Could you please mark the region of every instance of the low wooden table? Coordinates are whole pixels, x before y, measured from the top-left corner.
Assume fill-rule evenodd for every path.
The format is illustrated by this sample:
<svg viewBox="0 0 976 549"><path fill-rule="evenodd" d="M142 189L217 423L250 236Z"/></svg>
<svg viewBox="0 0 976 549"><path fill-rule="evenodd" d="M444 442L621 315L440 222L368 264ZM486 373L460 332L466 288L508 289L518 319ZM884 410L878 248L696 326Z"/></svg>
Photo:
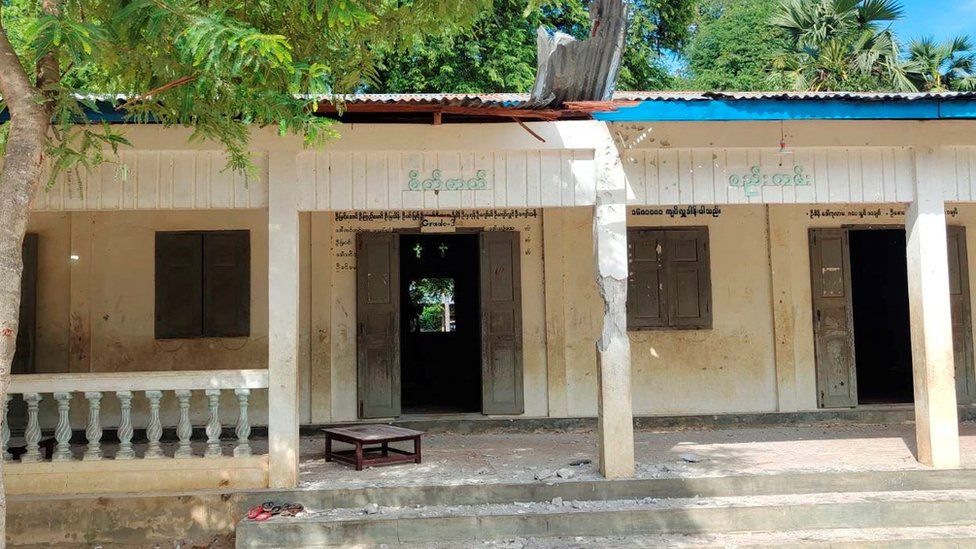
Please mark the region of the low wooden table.
<svg viewBox="0 0 976 549"><path fill-rule="evenodd" d="M358 472L366 466L380 465L409 462L421 463L421 437L425 432L388 425L368 425L323 429L326 437L325 446L325 461L337 461L353 465ZM390 447L389 443L405 441L413 440L414 451L411 452ZM353 450L333 451L332 446L333 439L354 445Z"/></svg>

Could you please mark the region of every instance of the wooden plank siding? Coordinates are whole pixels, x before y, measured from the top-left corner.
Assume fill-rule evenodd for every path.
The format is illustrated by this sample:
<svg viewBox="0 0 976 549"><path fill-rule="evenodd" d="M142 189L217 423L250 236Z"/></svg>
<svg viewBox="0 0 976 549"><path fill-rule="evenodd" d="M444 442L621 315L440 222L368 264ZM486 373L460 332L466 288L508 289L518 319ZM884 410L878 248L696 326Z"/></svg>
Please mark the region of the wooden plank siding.
<svg viewBox="0 0 976 549"><path fill-rule="evenodd" d="M629 185L628 202L633 205L718 204L761 203L774 204L818 203L822 204L908 202L913 198L912 184L914 173L913 153L909 147L832 147L789 149L784 155L776 148L748 148L632 149L624 153L623 162ZM741 187L734 187L729 184L730 175L747 175L751 166L762 166L764 173L793 173L794 166L801 166L812 179L810 186L768 185L757 187L755 196L747 196ZM965 187L966 194L947 194L947 200L955 200L958 195L967 200L976 193L968 190L970 185L975 186L976 166L976 148L959 148L968 156L952 165L959 165L960 183L947 184L947 192L959 186Z"/></svg>
<svg viewBox="0 0 976 549"><path fill-rule="evenodd" d="M591 205L595 196L595 166L592 150L520 150L487 152L459 151L437 151L303 152L298 154L299 172L311 190L302 195L300 209L317 211L328 210L347 211L370 210L485 208L511 208ZM482 190L409 190L407 174L414 169L425 178L434 170L443 170L445 180L455 173L470 177L478 170L486 170L487 188Z"/></svg>
<svg viewBox="0 0 976 549"><path fill-rule="evenodd" d="M314 211L544 207L592 206L595 198L595 165L593 149L550 149L497 151L295 151L299 177L299 210ZM800 147L781 155L778 148L637 148L624 151L622 161L629 185L628 202L633 205L769 203L774 204L908 203L913 199L914 158L911 147ZM257 174L246 183L243 177L225 169L225 155L219 150L122 150L120 161L64 176L48 191L40 192L33 207L34 211L216 209L258 209L268 207L268 154L255 152ZM942 181L946 202L976 201L976 146L950 146L942 148ZM406 175L411 169L426 175L436 169L467 176L482 168L487 172L487 190L433 191L408 190ZM760 186L753 197L728 183L732 175L742 176L759 164L765 173L790 173L799 164L811 178L810 186Z"/></svg>
<svg viewBox="0 0 976 549"><path fill-rule="evenodd" d="M268 163L266 154L254 154L256 174L246 180L243 176L226 169L226 158L223 152L208 150L122 150L117 162L107 162L95 168L89 173L82 169L64 175L48 190L39 192L32 209L36 211L223 209L251 209L268 207Z"/></svg>

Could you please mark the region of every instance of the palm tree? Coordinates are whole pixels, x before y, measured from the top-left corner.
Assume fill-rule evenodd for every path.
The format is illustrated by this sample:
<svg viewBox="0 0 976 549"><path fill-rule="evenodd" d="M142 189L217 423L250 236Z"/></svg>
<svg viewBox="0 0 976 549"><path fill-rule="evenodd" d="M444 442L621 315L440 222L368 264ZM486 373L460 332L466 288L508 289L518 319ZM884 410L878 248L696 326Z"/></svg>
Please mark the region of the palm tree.
<svg viewBox="0 0 976 549"><path fill-rule="evenodd" d="M940 91L959 90L972 91L976 90L976 76L973 71L976 66L976 54L973 43L968 36L961 36L940 43L930 36L914 40L909 44L908 51L909 56L907 66L911 79L920 90L931 91Z"/></svg>
<svg viewBox="0 0 976 549"><path fill-rule="evenodd" d="M902 17L903 9L898 0L782 0L780 10L770 22L786 31L790 39L791 47L773 60L774 74L770 77L785 82L794 89L815 91L832 90L873 90L881 88L912 92L917 88L909 78L905 65L901 60L898 43L890 27L892 22Z"/></svg>

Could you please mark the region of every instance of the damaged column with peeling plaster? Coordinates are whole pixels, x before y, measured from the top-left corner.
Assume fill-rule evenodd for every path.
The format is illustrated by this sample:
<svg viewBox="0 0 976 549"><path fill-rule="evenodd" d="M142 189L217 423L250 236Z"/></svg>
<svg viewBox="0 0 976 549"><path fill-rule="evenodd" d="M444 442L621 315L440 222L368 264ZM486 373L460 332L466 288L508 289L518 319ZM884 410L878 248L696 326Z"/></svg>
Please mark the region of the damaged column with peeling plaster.
<svg viewBox="0 0 976 549"><path fill-rule="evenodd" d="M604 306L601 334L597 344L598 382L598 428L601 472L608 479L632 477L635 469L631 380L631 361L626 312L628 273L626 210L626 179L620 157L607 126L601 123L600 127L605 134L596 153L596 198L593 224L595 261L597 284Z"/></svg>

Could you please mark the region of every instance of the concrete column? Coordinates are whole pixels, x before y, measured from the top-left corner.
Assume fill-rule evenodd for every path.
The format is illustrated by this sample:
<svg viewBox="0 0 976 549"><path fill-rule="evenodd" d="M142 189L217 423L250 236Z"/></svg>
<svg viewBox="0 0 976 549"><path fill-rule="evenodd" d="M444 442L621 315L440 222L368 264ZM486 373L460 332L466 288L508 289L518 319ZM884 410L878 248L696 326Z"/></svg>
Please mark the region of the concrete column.
<svg viewBox="0 0 976 549"><path fill-rule="evenodd" d="M954 370L944 202L937 150L925 148L915 150L915 199L907 210L907 256L917 444L919 462L938 468L959 467L960 458Z"/></svg>
<svg viewBox="0 0 976 549"><path fill-rule="evenodd" d="M268 395L269 483L272 488L292 488L297 486L299 459L299 316L300 288L298 191L298 176L295 152L272 150L269 155L269 255L269 334L268 363L270 381Z"/></svg>
<svg viewBox="0 0 976 549"><path fill-rule="evenodd" d="M601 124L602 138L596 151L596 204L594 210L594 251L597 283L604 306L602 329L597 345L598 377L598 425L601 472L608 479L632 477L635 469L634 450L630 347L627 331L626 312L628 267L626 215L626 179L617 148L614 143L607 125Z"/></svg>

